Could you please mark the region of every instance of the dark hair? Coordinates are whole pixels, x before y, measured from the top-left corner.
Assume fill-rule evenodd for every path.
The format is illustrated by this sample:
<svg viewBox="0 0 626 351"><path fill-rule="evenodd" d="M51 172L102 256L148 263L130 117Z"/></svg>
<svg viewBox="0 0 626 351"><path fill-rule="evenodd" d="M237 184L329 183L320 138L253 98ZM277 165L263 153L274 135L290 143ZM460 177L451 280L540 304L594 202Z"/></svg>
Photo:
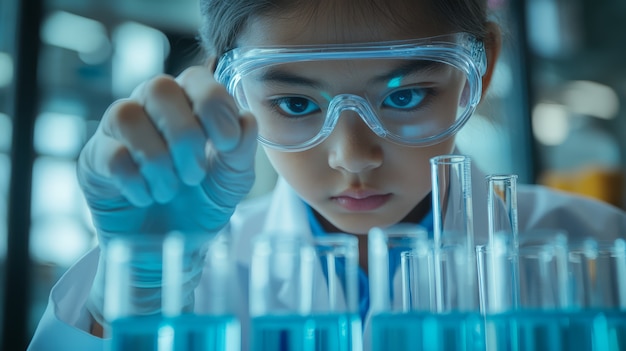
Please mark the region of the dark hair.
<svg viewBox="0 0 626 351"><path fill-rule="evenodd" d="M202 46L208 56L218 57L227 51L235 47L235 43L239 35L251 17L276 13L297 13L306 9L315 10L321 6L328 5L328 1L300 0L200 0L200 6L202 21L199 34ZM453 31L461 31L471 33L480 39L485 39L487 18L486 9L486 0L429 0L428 6L435 14L437 21L447 28ZM347 1L343 0L332 4L342 3L348 7L373 9L388 19L392 19L391 23L402 28L410 29L412 24L410 8L412 1L406 0L402 1L378 0L369 0Z"/></svg>

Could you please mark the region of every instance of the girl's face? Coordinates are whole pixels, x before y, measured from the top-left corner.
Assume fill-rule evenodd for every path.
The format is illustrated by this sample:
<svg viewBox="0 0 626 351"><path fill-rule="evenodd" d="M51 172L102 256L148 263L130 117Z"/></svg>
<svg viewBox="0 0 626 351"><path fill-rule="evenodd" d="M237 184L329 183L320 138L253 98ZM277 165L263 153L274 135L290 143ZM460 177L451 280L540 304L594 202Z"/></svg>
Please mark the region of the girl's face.
<svg viewBox="0 0 626 351"><path fill-rule="evenodd" d="M282 152L269 148L265 150L272 164L280 175L286 179L299 195L332 225L341 231L356 234L365 234L372 226L387 226L410 218L411 211L431 192L430 157L452 153L454 140L449 138L435 145L426 147L411 147L398 145L376 135L354 111L344 111L331 135L319 145L303 152ZM238 46L275 46L386 41L428 37L446 33L426 11L415 11L414 28L410 34L391 25L383 25L372 16L354 15L338 9L311 11L312 17L292 16L259 17L252 19L240 36ZM333 96L344 93L360 94L364 83L386 68L376 68L366 61L349 64L308 65L306 70L290 70L304 80L315 81L326 87L327 93Z"/></svg>

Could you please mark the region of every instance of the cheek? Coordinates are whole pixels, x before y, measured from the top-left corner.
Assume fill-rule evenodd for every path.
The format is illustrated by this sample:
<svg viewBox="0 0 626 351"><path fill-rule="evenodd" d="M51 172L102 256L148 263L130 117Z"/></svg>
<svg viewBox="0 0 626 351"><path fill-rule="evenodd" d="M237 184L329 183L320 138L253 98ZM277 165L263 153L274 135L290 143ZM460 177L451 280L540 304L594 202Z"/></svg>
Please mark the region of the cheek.
<svg viewBox="0 0 626 351"><path fill-rule="evenodd" d="M281 152L266 147L265 151L270 162L278 174L284 178L300 195L306 198L306 193L312 191L315 187L324 186L324 172L328 167L323 156L319 153L314 152L315 148L302 152L290 153L292 152Z"/></svg>

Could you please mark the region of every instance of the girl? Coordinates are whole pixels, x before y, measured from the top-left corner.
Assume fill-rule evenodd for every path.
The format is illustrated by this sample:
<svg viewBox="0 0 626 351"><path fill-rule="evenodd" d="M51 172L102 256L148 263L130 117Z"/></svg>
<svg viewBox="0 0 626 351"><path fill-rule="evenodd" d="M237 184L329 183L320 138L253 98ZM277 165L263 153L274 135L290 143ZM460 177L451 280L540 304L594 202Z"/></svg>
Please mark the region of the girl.
<svg viewBox="0 0 626 351"><path fill-rule="evenodd" d="M500 47L499 29L486 18L486 0L363 0L359 1L201 0L202 42L209 56L207 66L189 68L178 77L159 76L138 86L129 98L114 102L103 116L101 124L80 155L77 175L92 213L101 246L113 237L136 232L205 231L209 237L221 230L235 240L242 284L240 317L243 328L243 348L247 348L247 275L250 258L250 239L263 230L308 230L308 236L328 232L345 232L359 236L361 268L367 273L366 234L371 227L407 222L428 226L431 188L429 158L455 152L454 135L469 118L491 80ZM32 350L100 350L106 343L101 337L104 259L97 247L68 271L52 290L49 306L31 343ZM626 215L610 206L533 187L520 187L518 196L520 231L532 228L563 228L573 236L597 235L607 238L626 233ZM272 195L240 204L252 185L255 148L259 140L280 178ZM476 195L475 233L486 233L486 205ZM479 170L474 170L474 194L486 194ZM366 291L362 291L362 314L367 312Z"/></svg>

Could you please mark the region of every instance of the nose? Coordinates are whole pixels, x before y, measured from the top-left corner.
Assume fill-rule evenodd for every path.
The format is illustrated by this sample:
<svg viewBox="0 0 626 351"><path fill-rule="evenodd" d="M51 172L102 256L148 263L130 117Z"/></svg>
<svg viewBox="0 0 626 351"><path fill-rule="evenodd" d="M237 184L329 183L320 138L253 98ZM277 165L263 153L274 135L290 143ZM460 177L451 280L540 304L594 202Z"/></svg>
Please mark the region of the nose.
<svg viewBox="0 0 626 351"><path fill-rule="evenodd" d="M353 111L346 110L342 112L332 133L325 142L328 146L329 150L328 161L330 167L347 173L357 174L369 171L377 168L381 166L383 161L383 149L381 143L383 139L375 134L362 119L359 114Z"/></svg>

